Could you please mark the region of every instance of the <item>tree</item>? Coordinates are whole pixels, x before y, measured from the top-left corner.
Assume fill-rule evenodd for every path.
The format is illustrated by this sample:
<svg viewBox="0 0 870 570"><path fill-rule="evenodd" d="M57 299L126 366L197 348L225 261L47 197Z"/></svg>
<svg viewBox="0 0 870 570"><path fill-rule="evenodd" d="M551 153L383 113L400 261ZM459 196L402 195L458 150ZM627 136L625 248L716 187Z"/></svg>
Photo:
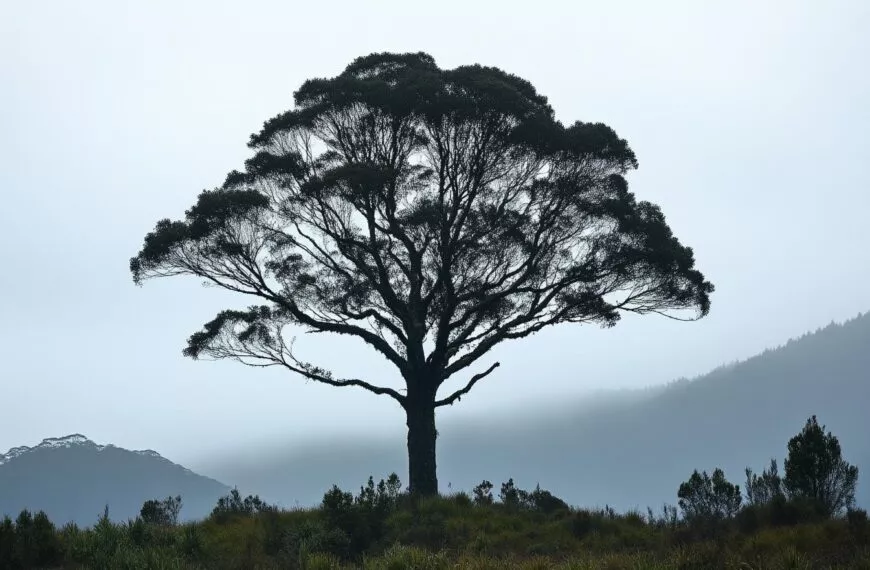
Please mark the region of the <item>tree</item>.
<svg viewBox="0 0 870 570"><path fill-rule="evenodd" d="M764 470L761 475L754 474L751 469L747 467L745 471L746 477L746 493L747 503L751 505L766 505L778 497L783 497L781 476L779 476L777 463L775 459L771 459L769 468Z"/></svg>
<svg viewBox="0 0 870 570"><path fill-rule="evenodd" d="M829 432L825 433L825 427L818 424L816 416L812 416L806 423L802 431L788 441L788 456L785 461L784 486L791 499L804 499L816 502L829 517L835 515L854 505L858 473L858 468L842 459L839 440Z"/></svg>
<svg viewBox="0 0 870 570"><path fill-rule="evenodd" d="M184 354L193 358L229 358L253 366L278 366L311 380L338 387L354 386L394 399L406 411L410 491L416 494L437 494L435 410L457 402L500 364L479 362L497 345L560 323L616 324L622 313L662 314L685 321L708 313L713 287L695 267L693 252L675 238L658 206L634 199L624 176L638 164L628 144L604 124L577 122L567 127L556 120L550 104L527 81L495 68L472 65L442 71L428 54L381 54L358 58L335 78L308 80L294 95L295 107L268 120L248 144L255 151L242 172L232 170L221 187L203 191L181 221L160 220L129 265L136 284L155 277L187 275L256 300L248 310L225 310L189 338ZM361 339L395 366L405 387L398 389L359 378L341 378L295 353L289 327ZM447 380L464 375L466 381L447 390Z"/></svg>
<svg viewBox="0 0 870 570"><path fill-rule="evenodd" d="M163 500L149 500L144 503L140 511L140 518L146 523L165 526L173 526L177 524L180 511L182 504L181 496L172 497L170 496Z"/></svg>
<svg viewBox="0 0 870 570"><path fill-rule="evenodd" d="M727 481L722 470L718 468L713 471L712 478L705 470L702 474L695 470L688 481L681 484L678 491L679 505L687 521L715 521L732 518L738 511L742 501L742 497L739 486L733 484Z"/></svg>
<svg viewBox="0 0 870 570"><path fill-rule="evenodd" d="M249 495L243 498L237 488L233 488L229 494L219 498L217 503L210 514L211 518L220 522L224 522L235 517L243 517L266 513L274 513L278 508L261 500L258 495Z"/></svg>

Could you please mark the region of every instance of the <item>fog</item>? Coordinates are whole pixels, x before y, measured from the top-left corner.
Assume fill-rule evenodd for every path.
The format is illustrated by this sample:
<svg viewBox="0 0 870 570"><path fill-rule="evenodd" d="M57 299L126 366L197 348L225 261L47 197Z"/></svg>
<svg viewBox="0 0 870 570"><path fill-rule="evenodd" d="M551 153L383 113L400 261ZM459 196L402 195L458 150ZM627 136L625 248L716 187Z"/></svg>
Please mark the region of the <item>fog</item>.
<svg viewBox="0 0 870 570"><path fill-rule="evenodd" d="M281 372L249 369L230 362L194 362L181 356L186 337L224 308L247 306L248 300L202 286L193 279L172 279L134 287L127 265L158 218L179 218L202 189L216 186L249 156L246 140L268 118L292 106L292 93L307 78L336 75L355 57L377 51L427 51L444 68L470 63L494 65L527 79L549 98L560 120L604 121L630 142L641 166L628 180L637 197L660 204L675 234L694 249L699 267L716 286L710 317L690 324L655 317L627 318L614 329L563 325L498 349L491 356L503 366L438 419L446 423L498 417L532 402L566 401L594 391L657 385L751 355L800 333L870 308L865 225L869 205L865 168L870 161L870 78L863 62L870 50L870 6L867 2L585 3L441 2L434 6L395 1L323 3L128 2L108 0L89 2L7 2L0 27L0 228L0 308L4 324L0 332L0 450L74 432L131 449L151 448L182 464L202 465L240 449L269 449L362 435L401 441L405 422L396 404L360 391L319 386ZM296 348L306 361L334 364L334 370L395 383L399 376L363 345L344 339L301 335Z"/></svg>

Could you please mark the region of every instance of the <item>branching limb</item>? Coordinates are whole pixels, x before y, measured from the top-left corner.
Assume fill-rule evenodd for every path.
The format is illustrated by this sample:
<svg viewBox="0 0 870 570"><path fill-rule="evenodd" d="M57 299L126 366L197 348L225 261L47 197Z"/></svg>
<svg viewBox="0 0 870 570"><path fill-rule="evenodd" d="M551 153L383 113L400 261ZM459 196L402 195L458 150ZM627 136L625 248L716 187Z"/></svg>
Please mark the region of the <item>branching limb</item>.
<svg viewBox="0 0 870 570"><path fill-rule="evenodd" d="M500 366L500 362L495 362L486 370L473 376L469 381L464 388L456 391L446 398L435 402L435 407L450 405L459 400L464 395L470 392L476 383L491 373Z"/></svg>
<svg viewBox="0 0 870 570"><path fill-rule="evenodd" d="M357 386L378 395L388 395L402 405L406 398L394 389L375 385L357 378L337 378L329 371L297 358L282 335L283 326L293 320L285 314L267 307L252 307L245 311L224 311L204 326L204 330L191 336L184 354L195 359L204 355L217 359L231 359L250 366L259 367L281 366L310 380L336 387Z"/></svg>

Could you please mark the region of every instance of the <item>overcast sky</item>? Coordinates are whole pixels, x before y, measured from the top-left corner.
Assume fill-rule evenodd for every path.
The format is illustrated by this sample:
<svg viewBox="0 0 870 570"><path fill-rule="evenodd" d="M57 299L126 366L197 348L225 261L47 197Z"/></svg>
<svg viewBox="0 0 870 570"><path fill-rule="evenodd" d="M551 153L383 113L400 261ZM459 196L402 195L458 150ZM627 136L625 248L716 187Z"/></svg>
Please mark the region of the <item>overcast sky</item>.
<svg viewBox="0 0 870 570"><path fill-rule="evenodd" d="M640 387L700 373L870 308L867 169L870 164L870 1L587 2L391 2L43 1L5 1L0 24L0 450L74 432L130 448L152 448L183 463L238 445L405 428L396 403L353 389L339 390L228 362L194 362L180 356L187 337L222 308L247 306L247 300L202 287L194 278L179 278L133 286L127 265L158 218L182 216L202 189L213 187L250 155L245 141L266 119L292 106L292 93L306 78L337 75L353 58L377 51L427 51L444 68L473 63L497 66L530 80L551 101L561 121L604 121L630 142L641 166L628 180L638 197L660 204L678 238L695 249L699 267L716 286L710 317L688 325L653 316L626 320L613 330L566 325L501 348L492 358L503 366L441 418L471 417L525 402L606 388ZM396 378L380 357L351 341L303 338L298 346L301 357L374 380Z"/></svg>

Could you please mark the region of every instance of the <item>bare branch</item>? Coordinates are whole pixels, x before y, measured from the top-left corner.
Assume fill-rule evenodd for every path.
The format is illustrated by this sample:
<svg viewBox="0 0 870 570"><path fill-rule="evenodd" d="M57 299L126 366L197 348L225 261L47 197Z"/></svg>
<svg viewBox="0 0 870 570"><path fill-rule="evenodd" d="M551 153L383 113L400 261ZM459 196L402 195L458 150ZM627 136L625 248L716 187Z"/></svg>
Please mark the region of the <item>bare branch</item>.
<svg viewBox="0 0 870 570"><path fill-rule="evenodd" d="M499 362L495 362L486 370L473 376L469 381L464 388L456 391L446 398L435 401L435 407L450 405L459 400L464 395L470 392L474 385L479 381L488 375L501 365Z"/></svg>

